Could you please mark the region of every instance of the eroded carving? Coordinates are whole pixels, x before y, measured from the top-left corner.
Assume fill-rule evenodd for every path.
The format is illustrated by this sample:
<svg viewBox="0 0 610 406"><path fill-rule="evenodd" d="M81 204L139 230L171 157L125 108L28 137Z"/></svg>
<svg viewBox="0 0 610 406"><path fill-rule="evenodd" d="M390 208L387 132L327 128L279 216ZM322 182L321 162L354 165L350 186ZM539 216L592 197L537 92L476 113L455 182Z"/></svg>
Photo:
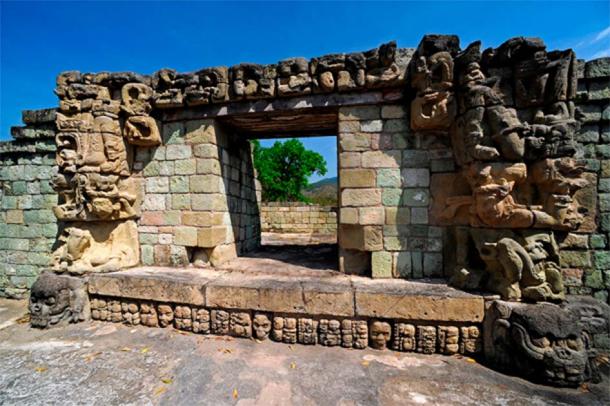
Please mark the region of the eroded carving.
<svg viewBox="0 0 610 406"><path fill-rule="evenodd" d="M86 290L86 285L84 281L77 278L61 275L57 275L47 272L43 272L37 279L31 287L29 304L30 322L33 327L45 328L64 323L75 323L87 320L90 315L89 301Z"/></svg>
<svg viewBox="0 0 610 406"><path fill-rule="evenodd" d="M369 342L371 347L375 349L382 350L386 349L392 333L390 324L386 322L376 320L371 322L369 330L370 334L370 338Z"/></svg>
<svg viewBox="0 0 610 406"><path fill-rule="evenodd" d="M501 369L511 371L515 370L533 380L560 386L577 386L589 378L591 367L590 355L585 343L582 326L577 315L556 305L545 303L530 305L495 301L485 319L485 354L488 360Z"/></svg>
<svg viewBox="0 0 610 406"><path fill-rule="evenodd" d="M59 238L60 246L52 255L52 269L56 272L67 272L73 274L82 274L94 272L111 272L134 266L139 262L139 247L133 242L137 240L137 225L132 221L125 222L91 223L73 223L63 231Z"/></svg>

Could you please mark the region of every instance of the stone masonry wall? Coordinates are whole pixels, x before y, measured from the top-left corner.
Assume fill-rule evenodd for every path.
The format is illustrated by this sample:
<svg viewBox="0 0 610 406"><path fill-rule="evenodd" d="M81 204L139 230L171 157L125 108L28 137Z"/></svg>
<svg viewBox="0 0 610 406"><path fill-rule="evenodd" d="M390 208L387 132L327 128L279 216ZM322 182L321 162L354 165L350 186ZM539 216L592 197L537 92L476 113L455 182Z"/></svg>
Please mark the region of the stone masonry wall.
<svg viewBox="0 0 610 406"><path fill-rule="evenodd" d="M192 120L167 123L162 127L163 145L153 149L137 149L134 167L137 177L143 179L146 191L139 223L139 233L142 263L146 265L164 265L181 266L197 260L217 264L258 246L260 239L255 177L251 161L250 145L248 141L236 137L223 130L214 120Z"/></svg>
<svg viewBox="0 0 610 406"><path fill-rule="evenodd" d="M373 277L400 277L409 279L442 276L442 229L428 225L430 171L453 170L452 152L449 148L436 149L411 135L406 112L403 105L393 105L341 108L339 114L339 141L340 216L339 239L342 249L340 253L340 267L347 272L365 273L370 264Z"/></svg>
<svg viewBox="0 0 610 406"><path fill-rule="evenodd" d="M610 58L603 58L586 62L580 61L578 85L577 117L581 123L581 128L577 135L577 140L581 146L580 157L586 161L586 169L597 183L597 212L594 220L597 224L597 232L592 234L569 233L562 242L561 263L565 286L570 294L591 295L609 304L610 282L610 253L608 244L610 239ZM595 194L590 199L596 199Z"/></svg>
<svg viewBox="0 0 610 406"><path fill-rule="evenodd" d="M23 298L42 269L49 264L50 257L57 232L56 219L51 209L57 202L57 196L49 184L55 169L55 132L54 128L55 110L23 111L23 120L26 125L21 127L12 127L11 132L14 140L0 143L0 297Z"/></svg>
<svg viewBox="0 0 610 406"><path fill-rule="evenodd" d="M337 231L337 207L314 205L308 205L297 202L270 202L261 204L261 232L289 233L326 234L334 235Z"/></svg>

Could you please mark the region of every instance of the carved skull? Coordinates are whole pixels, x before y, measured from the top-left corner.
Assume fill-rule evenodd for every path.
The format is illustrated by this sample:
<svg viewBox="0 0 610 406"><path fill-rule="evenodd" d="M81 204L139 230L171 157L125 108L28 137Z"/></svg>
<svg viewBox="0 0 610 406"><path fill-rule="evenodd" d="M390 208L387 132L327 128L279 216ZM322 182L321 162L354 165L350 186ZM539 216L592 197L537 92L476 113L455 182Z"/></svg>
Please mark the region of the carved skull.
<svg viewBox="0 0 610 406"><path fill-rule="evenodd" d="M263 314L256 314L253 319L253 324L254 336L256 339L263 340L267 339L271 330L272 325L270 320L267 315Z"/></svg>
<svg viewBox="0 0 610 406"><path fill-rule="evenodd" d="M85 319L85 307L88 309L84 292L84 286L80 280L69 277L56 275L51 273L43 273L35 282L31 287L30 296L29 309L32 327L45 328L57 324L62 321L75 322Z"/></svg>
<svg viewBox="0 0 610 406"><path fill-rule="evenodd" d="M377 349L381 350L386 349L387 343L390 339L391 335L391 328L389 323L380 321L375 321L371 324L370 331L370 341L371 347Z"/></svg>

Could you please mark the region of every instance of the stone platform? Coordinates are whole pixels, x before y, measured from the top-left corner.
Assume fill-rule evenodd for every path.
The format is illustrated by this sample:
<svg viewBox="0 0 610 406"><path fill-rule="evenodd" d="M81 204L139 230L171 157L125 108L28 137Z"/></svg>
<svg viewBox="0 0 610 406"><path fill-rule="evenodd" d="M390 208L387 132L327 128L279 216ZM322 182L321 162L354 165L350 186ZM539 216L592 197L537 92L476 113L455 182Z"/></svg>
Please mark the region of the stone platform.
<svg viewBox="0 0 610 406"><path fill-rule="evenodd" d="M142 267L115 273L93 275L90 279L89 290L91 295L199 306L210 308L235 309L314 316L352 317L468 323L479 323L484 319L484 298L454 289L439 281L374 280L369 278L344 275L332 270L288 266L284 269L270 270L274 267L273 260L268 259L238 258L222 269Z"/></svg>

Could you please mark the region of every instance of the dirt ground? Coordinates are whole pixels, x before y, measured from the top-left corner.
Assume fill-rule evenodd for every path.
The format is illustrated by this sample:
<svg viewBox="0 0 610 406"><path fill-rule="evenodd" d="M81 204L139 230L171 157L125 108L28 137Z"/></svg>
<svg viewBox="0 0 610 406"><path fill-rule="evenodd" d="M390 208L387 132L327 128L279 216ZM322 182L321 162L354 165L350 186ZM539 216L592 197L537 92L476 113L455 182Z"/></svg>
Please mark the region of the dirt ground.
<svg viewBox="0 0 610 406"><path fill-rule="evenodd" d="M172 329L155 329L96 322L90 322L47 330L31 329L20 317L26 313L25 302L0 300L0 404L5 405L117 405L366 405L454 405L490 404L495 405L610 405L609 382L576 389L559 389L537 385L521 379L497 373L469 358L417 354L295 345L183 333Z"/></svg>

